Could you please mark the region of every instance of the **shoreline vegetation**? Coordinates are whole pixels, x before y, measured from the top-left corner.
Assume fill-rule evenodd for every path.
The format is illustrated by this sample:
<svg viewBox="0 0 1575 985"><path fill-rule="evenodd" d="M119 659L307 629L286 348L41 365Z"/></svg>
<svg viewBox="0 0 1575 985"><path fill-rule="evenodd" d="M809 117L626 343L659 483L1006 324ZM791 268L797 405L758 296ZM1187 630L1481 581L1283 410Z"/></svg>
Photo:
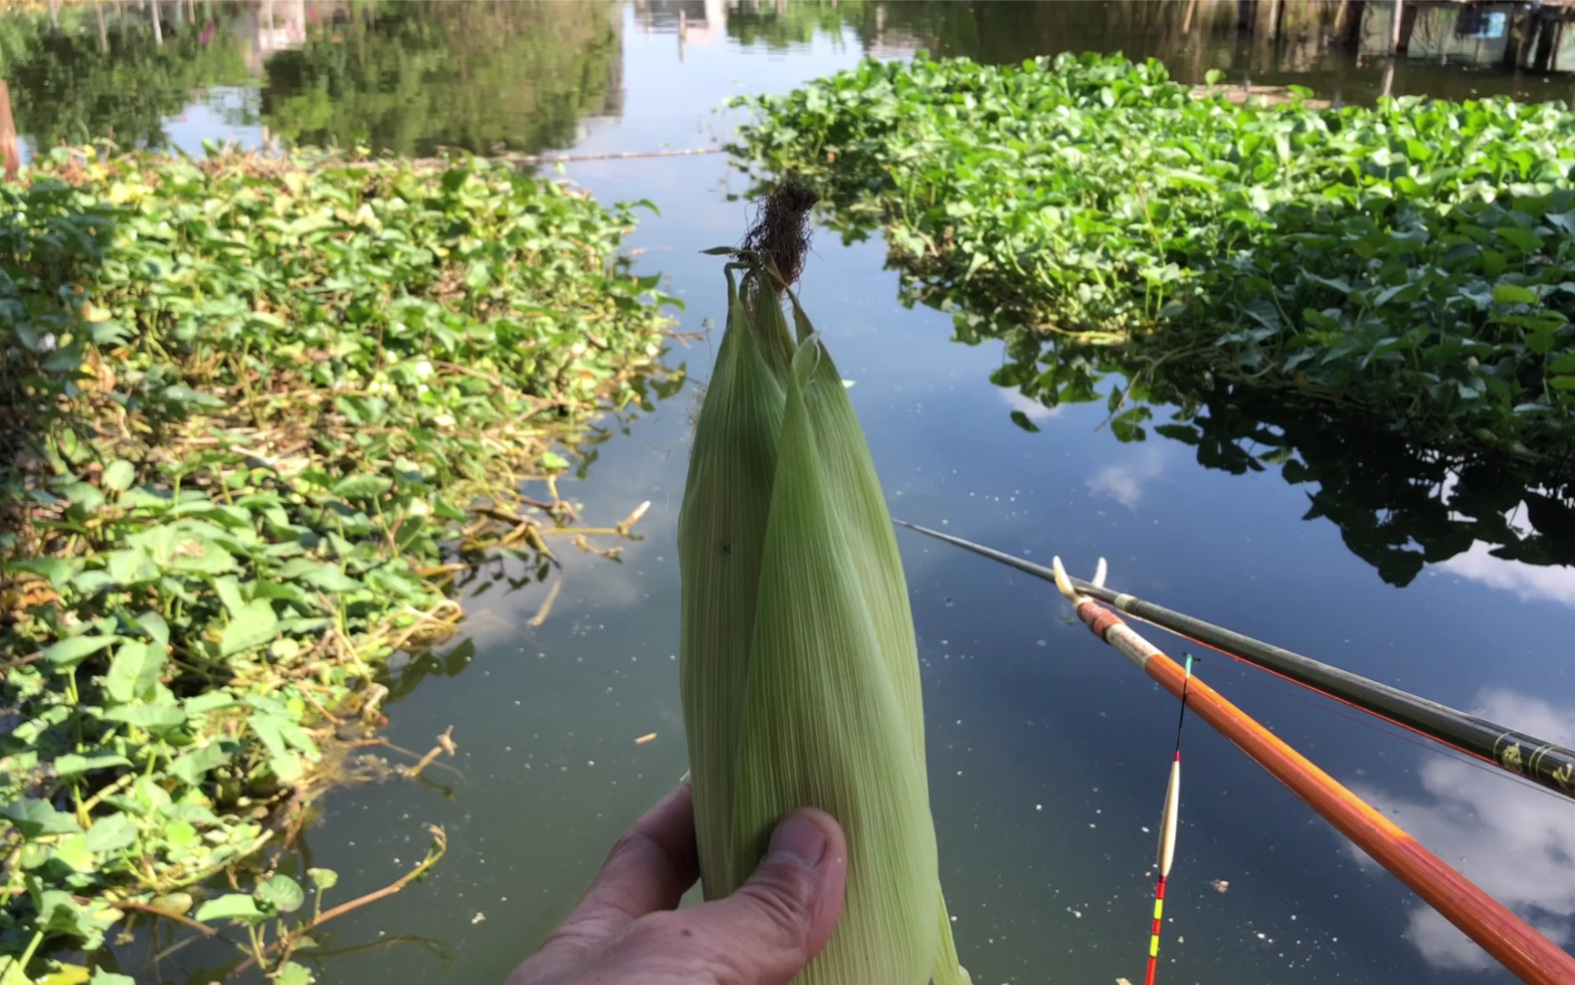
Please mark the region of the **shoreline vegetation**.
<svg viewBox="0 0 1575 985"><path fill-rule="evenodd" d="M758 114L732 149L741 167L765 178L792 171L811 181L827 204L827 221L850 240L883 230L908 303L918 301L951 311L960 341L1003 340L1007 351L994 381L1045 405L1109 398L1110 428L1121 440L1142 440L1153 403L1172 403L1188 413L1241 398L1329 414L1454 459L1504 461L1560 486L1575 476L1575 192L1575 115L1559 103L1525 105L1499 98L1460 103L1385 97L1374 107L1328 107L1297 86L1275 105L1241 105L1173 81L1159 62L1133 63L1119 56L1063 55L1000 68L922 55L910 63L867 62L781 96L738 99ZM1105 396L1093 384L1106 374L1125 378ZM1192 428L1167 423L1175 438L1197 444Z"/></svg>
<svg viewBox="0 0 1575 985"><path fill-rule="evenodd" d="M570 187L472 157L425 168L400 158L364 162L302 150L271 158L211 148L205 160L77 149L59 149L0 190L0 417L0 620L0 817L0 984L132 981L55 958L94 952L124 919L164 916L205 937L221 926L240 949L232 975L257 962L288 985L311 980L292 952L312 946L307 931L379 894L324 909L333 871L300 871L285 851L317 796L344 775L355 748L377 744L387 658L448 640L461 614L456 579L503 554L545 580L564 549L617 555L588 536L626 537L641 511L602 529L581 526L574 506L558 497L555 478L589 468L604 412L635 413L683 386L683 370L661 364L677 303L619 253L640 204L603 206ZM382 892L397 891L442 855L443 833L435 829L429 857ZM446 733L429 754L393 775L415 775L454 745Z"/></svg>

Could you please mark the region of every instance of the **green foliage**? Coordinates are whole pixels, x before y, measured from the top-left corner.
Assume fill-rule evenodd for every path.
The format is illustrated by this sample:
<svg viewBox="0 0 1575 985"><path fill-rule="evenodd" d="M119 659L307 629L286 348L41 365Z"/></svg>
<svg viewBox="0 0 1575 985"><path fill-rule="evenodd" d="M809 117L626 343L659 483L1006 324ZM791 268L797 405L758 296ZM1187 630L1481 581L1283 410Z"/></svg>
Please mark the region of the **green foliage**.
<svg viewBox="0 0 1575 985"><path fill-rule="evenodd" d="M849 237L884 225L896 259L910 273L910 296L953 308L962 339L1003 338L1010 360L995 379L1047 403L1095 399L1096 366L1114 360L1140 381L1211 380L1351 413L1432 446L1568 463L1575 447L1575 194L1575 117L1559 104L1524 106L1503 99L1453 103L1385 99L1374 109L1315 110L1298 98L1280 107L1237 107L1172 82L1159 62L1133 64L1118 57L1064 56L991 69L963 60L861 65L781 97L754 100L762 115L737 150L766 171L797 170L817 180ZM1127 407L1111 418L1118 435L1141 437L1144 408ZM1085 346L1077 360L1050 352L1057 336Z"/></svg>
<svg viewBox="0 0 1575 985"><path fill-rule="evenodd" d="M267 61L262 106L264 122L288 141L317 145L366 146L402 154L432 155L447 147L489 154L503 149L528 153L572 143L580 117L601 108L616 82L614 72L621 53L611 5L604 2L564 3L551 1L460 3L427 0L386 5L373 17L316 25L301 50L278 52Z"/></svg>
<svg viewBox="0 0 1575 985"><path fill-rule="evenodd" d="M0 194L0 408L6 469L0 476L0 556L5 574L0 699L9 720L0 744L0 844L5 905L0 930L8 953L40 935L91 950L120 915L107 901L150 902L243 861L267 839L270 812L311 792L331 757L324 709L353 719L382 657L445 636L459 614L440 580L497 544L496 517L507 519L503 541L535 543L567 515L529 516L519 487L553 446L565 466L598 409L642 404L680 382L658 374L667 299L615 257L633 215L623 204L607 209L564 187L473 160L427 171L393 161L358 165L332 159L81 157L62 151ZM196 919L271 919L302 907L304 890L275 873L247 892L202 903Z"/></svg>

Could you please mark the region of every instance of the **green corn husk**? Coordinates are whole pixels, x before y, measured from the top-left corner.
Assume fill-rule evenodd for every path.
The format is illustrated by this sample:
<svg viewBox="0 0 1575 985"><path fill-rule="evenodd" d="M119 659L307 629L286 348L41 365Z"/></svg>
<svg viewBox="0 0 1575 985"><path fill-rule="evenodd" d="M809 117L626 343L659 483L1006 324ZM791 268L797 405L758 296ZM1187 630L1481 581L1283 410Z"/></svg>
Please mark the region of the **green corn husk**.
<svg viewBox="0 0 1575 985"><path fill-rule="evenodd" d="M679 527L683 606L680 663L703 886L707 899L730 894L753 872L780 817L798 806L819 806L840 820L850 849L844 914L828 947L796 981L811 985L951 985L968 981L957 960L941 890L926 778L920 681L912 617L895 536L870 456L843 383L821 340L790 293L798 338L788 330L768 261L753 254L727 268L728 319L697 426ZM742 291L733 271L744 271Z"/></svg>

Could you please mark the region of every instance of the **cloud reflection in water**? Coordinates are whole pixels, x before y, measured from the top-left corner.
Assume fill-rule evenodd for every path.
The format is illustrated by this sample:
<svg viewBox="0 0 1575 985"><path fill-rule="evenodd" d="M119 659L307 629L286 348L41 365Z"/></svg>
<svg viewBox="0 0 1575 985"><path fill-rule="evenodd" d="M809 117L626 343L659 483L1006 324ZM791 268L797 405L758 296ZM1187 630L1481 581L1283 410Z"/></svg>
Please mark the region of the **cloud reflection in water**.
<svg viewBox="0 0 1575 985"><path fill-rule="evenodd" d="M1438 564L1438 568L1493 588L1512 592L1523 601L1553 601L1575 608L1575 569L1559 565L1538 566L1491 555L1492 545L1478 541L1465 552Z"/></svg>
<svg viewBox="0 0 1575 985"><path fill-rule="evenodd" d="M1366 787L1355 791L1386 812L1424 845L1562 947L1575 938L1575 802L1474 763L1430 752L1418 772L1428 800L1409 800ZM1575 744L1575 709L1559 709L1543 700L1502 689L1485 692L1472 712L1564 746ZM1494 960L1428 905L1420 904L1409 914L1407 937L1429 963L1440 969L1476 970L1494 967ZM1350 850L1367 866L1377 866L1353 845Z"/></svg>
<svg viewBox="0 0 1575 985"><path fill-rule="evenodd" d="M1109 497L1130 509L1136 507L1144 493L1144 484L1157 478L1164 472L1166 455L1159 447L1144 447L1137 450L1130 461L1119 465L1105 467L1086 481L1091 493Z"/></svg>

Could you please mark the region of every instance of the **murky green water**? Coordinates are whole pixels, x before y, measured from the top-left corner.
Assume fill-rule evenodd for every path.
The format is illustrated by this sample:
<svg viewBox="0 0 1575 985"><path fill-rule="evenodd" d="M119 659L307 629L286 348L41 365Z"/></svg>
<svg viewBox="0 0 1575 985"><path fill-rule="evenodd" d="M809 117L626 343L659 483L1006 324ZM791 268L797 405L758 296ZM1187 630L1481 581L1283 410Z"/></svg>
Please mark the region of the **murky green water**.
<svg viewBox="0 0 1575 985"><path fill-rule="evenodd" d="M878 240L844 245L822 234L802 284L806 306L837 352L896 515L1087 572L1103 554L1119 587L1559 741L1575 741L1575 574L1560 501L1523 490L1536 477L1493 476L1510 522L1486 524L1448 497L1488 480L1455 474L1419 452L1276 427L1308 462L1313 481L1290 485L1276 467L1239 474L1199 464L1197 450L1160 437L1124 444L1110 434L1101 404L1045 410L988 383L1002 352L952 343L945 314L901 305ZM1356 59L1306 38L1274 47L1178 27L1177 4L831 4L735 9L712 3L311 6L291 2L164 12L158 45L142 10L110 11L102 47L92 9L65 12L62 35L0 19L0 52L26 146L104 136L191 148L214 136L258 144L270 134L427 154L443 146L608 153L716 146L731 130L714 108L730 93L780 91L871 54L902 58L917 47L1002 61L1074 48L1159 56L1187 80L1216 67L1263 84L1298 82L1349 101L1389 91L1568 98L1575 81ZM329 925L320 981L496 983L569 908L614 837L685 770L676 673L678 590L674 535L694 399L689 389L640 419L620 423L573 494L588 519L614 521L647 498L654 504L619 564L567 551L563 592L539 629L526 625L548 588L492 581L470 601L464 642L406 668L388 737L419 752L451 724L461 752L426 783L365 785L331 795L304 845L311 862L341 870L341 900L385 885L421 857L428 823L447 828L451 853L427 881ZM1147 940L1154 831L1168 765L1175 702L1077 625L1049 587L912 535L903 537L925 671L935 807L945 876L964 959L978 983L1109 982L1140 978ZM1187 731L1188 772L1161 980L1168 982L1494 983L1508 977L1234 748L1198 725ZM1208 659L1198 673L1560 941L1575 932L1575 812L1568 803L1365 722L1273 679ZM738 239L748 214L724 155L574 162L563 174L603 198L652 199L661 209L634 237L644 272L661 271L688 305L683 328L698 332L724 313L719 262L697 251ZM228 953L212 945L182 948L152 965L142 941L119 951L125 970L147 981L206 982ZM704 380L713 352L702 340L673 353ZM1040 431L1013 425L1019 409Z"/></svg>

